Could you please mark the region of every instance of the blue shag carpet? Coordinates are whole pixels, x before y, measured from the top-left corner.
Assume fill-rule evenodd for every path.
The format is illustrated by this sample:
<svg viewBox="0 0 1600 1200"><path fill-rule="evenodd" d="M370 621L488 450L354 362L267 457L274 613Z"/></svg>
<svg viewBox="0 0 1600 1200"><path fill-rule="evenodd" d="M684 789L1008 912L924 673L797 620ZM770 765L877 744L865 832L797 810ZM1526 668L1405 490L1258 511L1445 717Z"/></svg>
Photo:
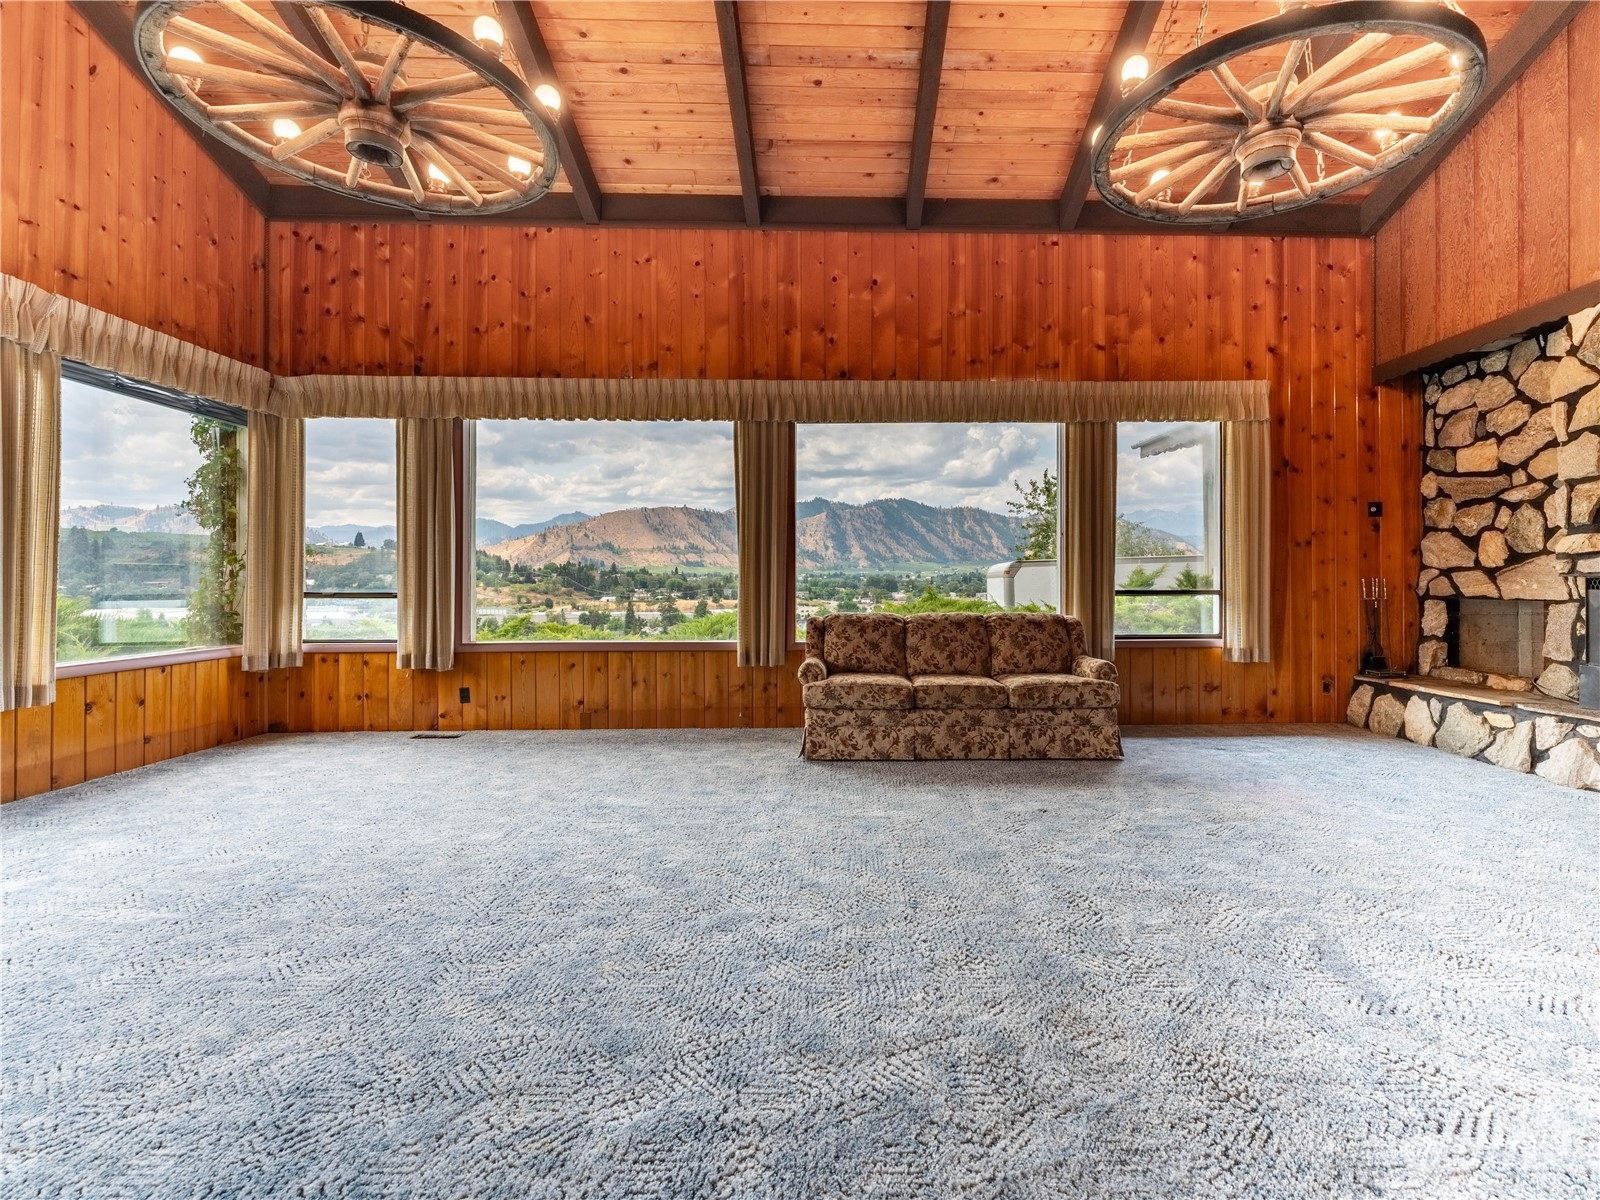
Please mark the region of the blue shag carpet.
<svg viewBox="0 0 1600 1200"><path fill-rule="evenodd" d="M487 733L440 741L376 734L265 737L18 803L3 810L3 1194L8 1197L994 1197L1377 1197L1557 1200L1600 1195L1600 1047L1596 1024L1598 797L1340 727L1130 732L1125 763L806 764L795 732Z"/></svg>

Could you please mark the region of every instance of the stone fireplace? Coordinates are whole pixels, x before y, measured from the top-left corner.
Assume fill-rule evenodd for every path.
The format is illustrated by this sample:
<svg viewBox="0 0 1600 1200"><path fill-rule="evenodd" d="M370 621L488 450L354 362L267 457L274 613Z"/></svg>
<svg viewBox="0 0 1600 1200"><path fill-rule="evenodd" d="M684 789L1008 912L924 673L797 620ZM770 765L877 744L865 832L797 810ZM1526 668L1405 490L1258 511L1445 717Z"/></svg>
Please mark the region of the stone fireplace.
<svg viewBox="0 0 1600 1200"><path fill-rule="evenodd" d="M1358 680L1348 715L1353 723L1579 786L1600 787L1600 661L1591 666L1589 647L1591 580L1600 583L1600 306L1548 328L1477 352L1470 359L1424 375L1421 572L1415 586L1422 611L1415 674L1402 681Z"/></svg>

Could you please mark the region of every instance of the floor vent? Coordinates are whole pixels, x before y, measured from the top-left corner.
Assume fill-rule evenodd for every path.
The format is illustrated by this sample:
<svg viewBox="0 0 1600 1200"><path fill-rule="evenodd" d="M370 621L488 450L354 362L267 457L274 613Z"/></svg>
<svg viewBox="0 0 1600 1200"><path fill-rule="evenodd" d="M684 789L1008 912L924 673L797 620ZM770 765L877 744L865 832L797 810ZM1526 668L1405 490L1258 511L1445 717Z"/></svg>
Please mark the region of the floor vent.
<svg viewBox="0 0 1600 1200"><path fill-rule="evenodd" d="M412 740L424 739L422 740L451 739L459 738L464 735L459 732L420 732L412 734Z"/></svg>

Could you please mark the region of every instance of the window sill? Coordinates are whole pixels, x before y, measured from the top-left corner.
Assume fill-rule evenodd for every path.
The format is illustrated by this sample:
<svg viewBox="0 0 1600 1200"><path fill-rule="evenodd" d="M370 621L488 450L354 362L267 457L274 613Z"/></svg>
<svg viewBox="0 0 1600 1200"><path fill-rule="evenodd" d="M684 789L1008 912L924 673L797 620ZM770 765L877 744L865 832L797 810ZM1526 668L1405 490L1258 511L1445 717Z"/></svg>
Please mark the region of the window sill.
<svg viewBox="0 0 1600 1200"><path fill-rule="evenodd" d="M72 678L211 660L243 657L243 646L203 647L146 654L78 661L58 664L55 669L55 679Z"/></svg>
<svg viewBox="0 0 1600 1200"><path fill-rule="evenodd" d="M313 641L307 640L302 642L302 653L307 655L319 653L395 653L397 646L396 641Z"/></svg>
<svg viewBox="0 0 1600 1200"><path fill-rule="evenodd" d="M1159 635L1120 636L1115 636L1115 645L1118 650L1126 648L1209 649L1222 649L1224 640L1220 637L1176 635L1167 636Z"/></svg>

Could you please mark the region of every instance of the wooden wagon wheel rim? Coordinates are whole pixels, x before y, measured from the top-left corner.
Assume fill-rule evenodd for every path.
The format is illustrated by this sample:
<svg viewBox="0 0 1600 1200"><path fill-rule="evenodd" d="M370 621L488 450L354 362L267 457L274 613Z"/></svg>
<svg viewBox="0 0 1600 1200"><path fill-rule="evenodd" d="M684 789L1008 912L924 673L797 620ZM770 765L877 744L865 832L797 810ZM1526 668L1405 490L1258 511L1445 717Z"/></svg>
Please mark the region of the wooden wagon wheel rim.
<svg viewBox="0 0 1600 1200"><path fill-rule="evenodd" d="M1152 222L1214 226L1297 209L1362 185L1428 149L1467 115L1484 86L1488 48L1472 20L1446 7L1398 0L1343 0L1339 3L1293 11L1223 35L1174 60L1130 92L1109 118L1095 144L1093 178L1103 200L1119 210ZM1241 56L1280 43L1289 44L1276 74L1246 87L1228 65ZM1209 73L1229 99L1231 108L1168 99L1191 79ZM1311 38L1353 35L1353 40L1326 62L1299 78ZM1427 45L1390 60L1360 64L1396 36L1426 39ZM1311 181L1298 157L1302 148L1344 164L1333 175ZM1452 73L1429 80L1386 87L1389 82L1448 55ZM1389 132L1389 143L1369 153L1337 134ZM1425 116L1372 111L1439 97L1439 108ZM1151 113L1181 122L1173 127L1143 132L1143 118ZM1207 199L1236 174L1237 189L1221 201ZM1284 190L1264 192L1263 183L1280 178L1290 181Z"/></svg>
<svg viewBox="0 0 1600 1200"><path fill-rule="evenodd" d="M332 60L241 0L144 0L135 21L134 38L140 62L154 86L193 122L252 159L312 185L365 201L432 214L487 215L531 204L549 191L559 168L557 144L543 105L533 94L537 80L527 82L457 32L401 4L379 0L320 0L300 6L334 55ZM382 62L361 62L325 11L339 10L394 35ZM403 85L404 60L416 45L426 46L462 65L461 73L409 88ZM252 71L175 57L167 46L170 40L206 48L253 65ZM308 150L337 137L343 137L351 162L342 172L304 156ZM193 17L210 7L229 15L252 31L252 41L212 28ZM492 89L512 103L514 111L452 102L452 98ZM298 133L271 141L245 126L279 121L306 122ZM253 96L242 103L210 104L199 93L207 85L236 88Z"/></svg>

